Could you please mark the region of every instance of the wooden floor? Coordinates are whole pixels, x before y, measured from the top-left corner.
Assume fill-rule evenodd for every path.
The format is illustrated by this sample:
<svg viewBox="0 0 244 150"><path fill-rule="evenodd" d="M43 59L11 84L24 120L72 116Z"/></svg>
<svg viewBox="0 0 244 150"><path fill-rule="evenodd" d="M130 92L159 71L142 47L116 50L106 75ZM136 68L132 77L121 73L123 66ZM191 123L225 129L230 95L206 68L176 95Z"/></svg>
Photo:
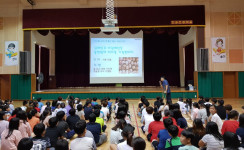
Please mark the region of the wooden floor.
<svg viewBox="0 0 244 150"><path fill-rule="evenodd" d="M146 140L146 136L142 133L140 126L141 127L140 119L136 114L137 105L139 100L129 100L129 110L131 114L131 122L133 126L134 124L135 130L134 134L137 136L140 136ZM223 99L225 100L225 104L231 104L233 108L234 109L240 112L243 110L241 108L244 104L244 99ZM108 134L108 141L104 144L102 146L98 147L98 150L109 150L110 143L109 141L110 137L110 133L111 129L115 124L113 119L107 123L107 127L106 131ZM151 146L150 142L146 141L147 147L146 145L146 150L153 150L153 148ZM192 122L187 115L183 116L187 119L189 127L190 126L192 126ZM15 107L17 106L21 106L22 102L21 101L17 101L15 102L14 103ZM156 100L149 100L150 103L153 104L153 102ZM175 102L178 100L174 99L173 102ZM111 101L114 103L114 100ZM196 100L197 99L193 100L196 101ZM84 103L84 101L81 102ZM114 114L111 115L114 116Z"/></svg>

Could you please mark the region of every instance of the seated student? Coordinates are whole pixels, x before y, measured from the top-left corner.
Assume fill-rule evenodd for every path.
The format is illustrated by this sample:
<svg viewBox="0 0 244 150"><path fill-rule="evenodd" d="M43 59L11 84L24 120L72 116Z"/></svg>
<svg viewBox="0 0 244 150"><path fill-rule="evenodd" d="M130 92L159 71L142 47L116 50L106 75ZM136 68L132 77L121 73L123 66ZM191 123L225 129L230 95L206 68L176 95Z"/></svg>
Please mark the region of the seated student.
<svg viewBox="0 0 244 150"><path fill-rule="evenodd" d="M47 103L43 106L42 107L40 113L41 115L47 107L48 108L49 108L51 112L51 105L50 107L51 103L49 102L45 102Z"/></svg>
<svg viewBox="0 0 244 150"><path fill-rule="evenodd" d="M40 109L45 105L41 102L41 98L37 98L38 104L38 108Z"/></svg>
<svg viewBox="0 0 244 150"><path fill-rule="evenodd" d="M223 135L224 141L224 149L222 150L239 150L244 148L241 148L240 143L240 142L237 135L235 133L231 132L228 132L228 131Z"/></svg>
<svg viewBox="0 0 244 150"><path fill-rule="evenodd" d="M191 114L191 120L195 120L198 116L197 115L199 110L199 106L197 102L194 102L193 104L193 108Z"/></svg>
<svg viewBox="0 0 244 150"><path fill-rule="evenodd" d="M64 136L62 131L60 130L62 129L57 128L57 125L58 121L56 117L53 117L49 119L49 126L46 130L45 137L48 137L50 139L51 147L55 147L56 145L56 141L57 143L58 138L63 138Z"/></svg>
<svg viewBox="0 0 244 150"><path fill-rule="evenodd" d="M19 143L17 149L20 150L31 150L33 146L33 142L31 138L22 138Z"/></svg>
<svg viewBox="0 0 244 150"><path fill-rule="evenodd" d="M49 137L44 137L45 135L45 125L41 123L40 123L36 125L35 126L33 130L33 131L35 135L36 136L32 138L33 142L33 149L36 150L34 149L44 150L48 149L52 146L51 145Z"/></svg>
<svg viewBox="0 0 244 150"><path fill-rule="evenodd" d="M38 113L40 113L40 110L38 102L34 101L36 102L33 102L33 108L37 110Z"/></svg>
<svg viewBox="0 0 244 150"><path fill-rule="evenodd" d="M154 121L153 114L153 107L150 106L146 108L147 113L144 115L144 123L142 127L141 128L143 132L143 133L147 133L148 135L148 127L150 123Z"/></svg>
<svg viewBox="0 0 244 150"><path fill-rule="evenodd" d="M120 143L116 146L115 144L111 144L110 147L111 150L133 150L132 143L133 138L134 134L134 132L135 128L132 125L128 124L127 124L124 128L122 132L122 137L123 135L124 142Z"/></svg>
<svg viewBox="0 0 244 150"><path fill-rule="evenodd" d="M178 127L179 126L181 126L179 127L183 129L188 127L186 119L183 117L181 111L179 109L175 109L174 111L173 109L174 118L176 119Z"/></svg>
<svg viewBox="0 0 244 150"><path fill-rule="evenodd" d="M165 105L163 102L162 102L158 110L158 112L160 112L162 117L166 117L165 116L164 112L167 110L169 110L169 107L170 103L169 105L168 100Z"/></svg>
<svg viewBox="0 0 244 150"><path fill-rule="evenodd" d="M25 111L22 110L18 112L16 116L16 117L20 119L19 131L21 132L23 138L31 137L32 130L30 125L27 121L27 116Z"/></svg>
<svg viewBox="0 0 244 150"><path fill-rule="evenodd" d="M205 103L203 96L199 96L199 99L198 104L200 105Z"/></svg>
<svg viewBox="0 0 244 150"><path fill-rule="evenodd" d="M137 115L140 117L141 117L143 108L144 100L146 99L145 96L141 96L141 98L139 102L138 103Z"/></svg>
<svg viewBox="0 0 244 150"><path fill-rule="evenodd" d="M204 102L205 105L209 104L212 105L212 103L208 102L211 100L208 98L203 99L205 100L205 104Z"/></svg>
<svg viewBox="0 0 244 150"><path fill-rule="evenodd" d="M193 126L192 128L188 128L188 131L191 131L194 135L194 137L191 141L192 145L193 145L198 148L199 148L198 142L199 144L199 142L205 134L206 132L205 128L204 127L201 119L198 118L193 121Z"/></svg>
<svg viewBox="0 0 244 150"><path fill-rule="evenodd" d="M140 137L135 137L137 138L134 138L132 142L133 150L145 150L146 146L146 143L144 139Z"/></svg>
<svg viewBox="0 0 244 150"><path fill-rule="evenodd" d="M198 105L200 105L200 108L197 114L197 118L201 119L203 124L206 124L208 119L206 107L203 103Z"/></svg>
<svg viewBox="0 0 244 150"><path fill-rule="evenodd" d="M4 111L0 111L0 138L2 133L5 129L7 129L9 125L9 122L4 119L6 119L6 115Z"/></svg>
<svg viewBox="0 0 244 150"><path fill-rule="evenodd" d="M126 122L124 119L119 119L119 120L115 126L115 127L112 128L110 134L110 144L119 144L119 143L123 138L121 134L124 127L127 123Z"/></svg>
<svg viewBox="0 0 244 150"><path fill-rule="evenodd" d="M70 116L67 117L66 122L68 123L70 130L74 130L73 129L75 125L80 119L80 117L74 113L76 112L74 108L70 109L69 112Z"/></svg>
<svg viewBox="0 0 244 150"><path fill-rule="evenodd" d="M95 122L100 124L101 126L101 130L102 128L101 132L105 132L105 131L107 127L108 126L104 125L104 121L103 118L98 117L100 116L100 110L99 109L95 109L94 112L94 113L96 116L96 121Z"/></svg>
<svg viewBox="0 0 244 150"><path fill-rule="evenodd" d="M55 147L55 150L69 150L69 145L68 141L67 141L63 139L58 139Z"/></svg>
<svg viewBox="0 0 244 150"><path fill-rule="evenodd" d="M165 128L163 122L159 120L162 118L160 113L157 112L153 114L153 117L155 121L151 122L149 125L148 131L149 135L148 133L147 137L150 142L152 142L152 145L155 146L156 146L155 148L154 146L155 150L157 150L157 147L156 145L158 144L157 137L158 134L160 130L166 129Z"/></svg>
<svg viewBox="0 0 244 150"><path fill-rule="evenodd" d="M80 103L79 105L77 105L76 115L77 115L81 118L79 119L85 120L85 115L83 109L83 107Z"/></svg>
<svg viewBox="0 0 244 150"><path fill-rule="evenodd" d="M158 111L160 107L162 102L162 98L161 97L157 97L155 102L154 103L154 112L158 112Z"/></svg>
<svg viewBox="0 0 244 150"><path fill-rule="evenodd" d="M191 132L187 130L183 130L185 131L182 131L180 139L180 142L184 145L186 146L184 146L179 148L179 150L198 150L198 148L192 145L192 142L191 142L194 138L194 134Z"/></svg>
<svg viewBox="0 0 244 150"><path fill-rule="evenodd" d="M27 119L29 124L30 124L32 131L33 131L34 126L39 123L40 123L40 119L38 118L39 116L39 114L36 109L32 109L28 114L28 119Z"/></svg>
<svg viewBox="0 0 244 150"><path fill-rule="evenodd" d="M22 138L21 132L19 130L18 132L19 124L19 120L18 118L14 118L10 120L8 129L6 129L2 132L1 137L1 150L17 150L17 147L19 142Z"/></svg>
<svg viewBox="0 0 244 150"><path fill-rule="evenodd" d="M86 103L86 107L84 107L85 119L86 120L90 119L89 118L89 116L93 111L91 106L91 102L87 101Z"/></svg>
<svg viewBox="0 0 244 150"><path fill-rule="evenodd" d="M177 126L173 125L170 125L168 128L168 132L171 137L172 138L167 139L165 147L166 150L169 150L174 149L172 150L178 149L183 146L181 142L180 143L180 138L177 136L179 131Z"/></svg>
<svg viewBox="0 0 244 150"><path fill-rule="evenodd" d="M185 108L186 104L183 102L183 98L181 97L179 97L178 100L178 102L177 102L180 106L180 111L184 114L186 114L186 106Z"/></svg>
<svg viewBox="0 0 244 150"><path fill-rule="evenodd" d="M99 123L95 123L96 119L96 116L93 112L91 115L90 113L89 119L89 123L87 123L87 130L88 130L93 134L96 145L99 146L106 142L107 140L107 135L106 133L102 133L101 130L101 125Z"/></svg>
<svg viewBox="0 0 244 150"><path fill-rule="evenodd" d="M55 110L58 102L57 100L53 100L51 108L52 112L53 111Z"/></svg>
<svg viewBox="0 0 244 150"><path fill-rule="evenodd" d="M72 141L71 141L70 145L70 149L73 150L82 150L80 149L89 150L94 150L95 148L93 144L93 139L88 137L85 137L86 131L86 122L84 121L82 122L77 122L74 127L74 130L77 135L78 135L77 138L76 138Z"/></svg>
<svg viewBox="0 0 244 150"><path fill-rule="evenodd" d="M165 129L159 131L157 138L158 143L157 144L156 142L151 144L156 144L152 146L154 147L158 147L158 150L165 150L165 147L167 139L171 138L168 132L168 130L167 130L170 125L173 125L173 122L171 118L166 118L168 119L164 119L163 121L165 128Z"/></svg>
<svg viewBox="0 0 244 150"><path fill-rule="evenodd" d="M226 116L226 111L224 105L223 107L224 103L224 100L218 100L217 113L219 117L223 120L225 120Z"/></svg>
<svg viewBox="0 0 244 150"><path fill-rule="evenodd" d="M122 110L123 111L119 111L116 116L115 120L116 124L120 119L124 119L128 125L129 123L130 125L131 121L129 117L128 117L126 112Z"/></svg>
<svg viewBox="0 0 244 150"><path fill-rule="evenodd" d="M150 104L148 101L149 100L144 100L142 114L141 119L141 123L143 123L145 114L147 113L146 110L147 106L148 108Z"/></svg>
<svg viewBox="0 0 244 150"><path fill-rule="evenodd" d="M220 117L218 116L216 106L214 105L213 104L210 108L210 113L213 115L209 117L209 120L216 123L218 126L219 131L221 134L221 128L222 130L223 123Z"/></svg>
<svg viewBox="0 0 244 150"><path fill-rule="evenodd" d="M8 119L9 122L11 119L16 117L17 113L22 110L20 107L16 107L18 108L15 108L11 115Z"/></svg>
<svg viewBox="0 0 244 150"><path fill-rule="evenodd" d="M229 120L225 120L222 127L221 132L223 136L224 134L224 133L228 131L231 132L236 133L236 131L239 126L239 122L237 121L239 116L239 114L236 110L232 110L231 112L230 110L229 116L228 114Z"/></svg>
<svg viewBox="0 0 244 150"><path fill-rule="evenodd" d="M93 97L93 101L91 103L93 107L96 105L98 105L97 101L96 103L97 99L96 97Z"/></svg>
<svg viewBox="0 0 244 150"><path fill-rule="evenodd" d="M105 103L104 101L102 105L104 106L101 108L101 112L103 112L103 116L104 114L103 118L106 123L109 119L110 114L109 110L108 106L107 108L108 103L106 100Z"/></svg>
<svg viewBox="0 0 244 150"><path fill-rule="evenodd" d="M232 106L229 104L225 105L224 107L226 111L226 116L225 120L229 120L228 115L231 110L232 110Z"/></svg>
<svg viewBox="0 0 244 150"><path fill-rule="evenodd" d="M65 108L67 113L66 114L67 118L69 115L69 113L68 113L70 109L74 108L74 101L72 96L72 99L68 101L68 103ZM70 97L71 97L71 96L70 95ZM62 106L61 105L61 107L62 107Z"/></svg>
<svg viewBox="0 0 244 150"><path fill-rule="evenodd" d="M21 106L21 109L24 111L28 110L27 109L28 102L25 100L23 102L23 106Z"/></svg>
<svg viewBox="0 0 244 150"><path fill-rule="evenodd" d="M45 126L45 128L47 128L49 119L53 116L52 115L51 108L46 108L43 112L40 118L40 122L44 124Z"/></svg>
<svg viewBox="0 0 244 150"><path fill-rule="evenodd" d="M243 147L244 149L244 114L241 114L239 117L239 127L236 131L236 134L240 137L241 141L241 147Z"/></svg>
<svg viewBox="0 0 244 150"><path fill-rule="evenodd" d="M57 128L58 128L62 131L62 135L66 135L64 136L67 137L66 131L69 132L70 132L69 126L67 122L66 121L66 116L64 111L59 111L56 116L58 120Z"/></svg>
<svg viewBox="0 0 244 150"><path fill-rule="evenodd" d="M13 104L13 100L10 100L9 102L10 112L12 113L14 110L15 109Z"/></svg>
<svg viewBox="0 0 244 150"><path fill-rule="evenodd" d="M217 124L214 122L208 122L207 126L206 127L206 135L204 135L202 139L199 142L199 147L201 148L206 147L207 149L208 150L208 149L215 150L222 150L224 147L224 143L223 138L219 131Z"/></svg>
<svg viewBox="0 0 244 150"><path fill-rule="evenodd" d="M177 123L175 119L174 117L173 119L173 112L168 110L165 110L164 113L165 117L164 115L163 120L169 118L171 118L173 122L173 125L177 125Z"/></svg>

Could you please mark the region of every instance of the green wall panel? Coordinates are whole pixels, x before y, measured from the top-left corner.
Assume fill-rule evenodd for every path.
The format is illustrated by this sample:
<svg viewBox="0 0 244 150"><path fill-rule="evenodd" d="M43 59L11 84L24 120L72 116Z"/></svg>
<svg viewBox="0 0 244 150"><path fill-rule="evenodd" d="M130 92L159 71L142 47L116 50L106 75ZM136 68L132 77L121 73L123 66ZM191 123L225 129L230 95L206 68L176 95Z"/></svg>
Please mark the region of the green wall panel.
<svg viewBox="0 0 244 150"><path fill-rule="evenodd" d="M221 72L199 72L198 75L198 84L199 96L207 97L211 98L212 97L223 97L223 73Z"/></svg>
<svg viewBox="0 0 244 150"><path fill-rule="evenodd" d="M143 95L147 97L148 98L155 98L158 96L162 96L162 93L160 92L157 92L153 93L34 93L32 96L33 99L38 99L36 98L40 97L45 100L45 99L52 100L59 98L57 97L59 96L63 96L61 97L65 98L69 95L71 95L75 97L80 97L78 98L84 99L89 98L96 97L99 99L103 98L104 97L111 97L109 98L114 99L117 97L122 97L128 99L138 99ZM175 93L171 93L171 97L174 98L182 97L185 98L194 98L198 95L197 94L196 92L173 92Z"/></svg>
<svg viewBox="0 0 244 150"><path fill-rule="evenodd" d="M30 99L31 91L31 75L11 75L11 99L20 99L18 100Z"/></svg>
<svg viewBox="0 0 244 150"><path fill-rule="evenodd" d="M242 98L244 97L244 72L239 72L238 76L239 82L239 97Z"/></svg>

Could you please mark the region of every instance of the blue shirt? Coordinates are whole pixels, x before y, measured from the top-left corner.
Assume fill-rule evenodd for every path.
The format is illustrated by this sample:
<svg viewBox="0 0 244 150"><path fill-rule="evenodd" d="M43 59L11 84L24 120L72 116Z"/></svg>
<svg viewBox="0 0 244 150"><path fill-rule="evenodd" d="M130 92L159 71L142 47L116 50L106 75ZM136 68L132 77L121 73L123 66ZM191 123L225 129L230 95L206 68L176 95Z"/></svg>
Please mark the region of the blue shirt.
<svg viewBox="0 0 244 150"><path fill-rule="evenodd" d="M88 130L92 133L94 137L95 143L98 143L99 142L99 138L101 131L101 125L98 123L89 123L91 122L87 123L87 127L86 125L87 129Z"/></svg>
<svg viewBox="0 0 244 150"><path fill-rule="evenodd" d="M165 91L166 89L166 85L168 85L167 93L170 93L170 89L169 84L167 80L163 80L165 81L162 81L162 85Z"/></svg>
<svg viewBox="0 0 244 150"><path fill-rule="evenodd" d="M244 147L244 128L241 127L236 130L236 134L240 137L242 142L241 147Z"/></svg>
<svg viewBox="0 0 244 150"><path fill-rule="evenodd" d="M108 102L108 107L111 108L112 104L112 102Z"/></svg>
<svg viewBox="0 0 244 150"><path fill-rule="evenodd" d="M183 129L187 127L187 125L188 127L187 122L185 118L178 118L177 121L177 125L181 127L179 128L183 128Z"/></svg>
<svg viewBox="0 0 244 150"><path fill-rule="evenodd" d="M90 107L85 107L84 110L85 115L85 119L88 120L89 118L89 116L92 112L92 108Z"/></svg>
<svg viewBox="0 0 244 150"><path fill-rule="evenodd" d="M41 109L44 105L42 102L38 102L38 108Z"/></svg>
<svg viewBox="0 0 244 150"><path fill-rule="evenodd" d="M170 138L171 138L171 137L166 129L162 130L160 130L158 134L159 142L158 146L158 150L165 150L166 140Z"/></svg>

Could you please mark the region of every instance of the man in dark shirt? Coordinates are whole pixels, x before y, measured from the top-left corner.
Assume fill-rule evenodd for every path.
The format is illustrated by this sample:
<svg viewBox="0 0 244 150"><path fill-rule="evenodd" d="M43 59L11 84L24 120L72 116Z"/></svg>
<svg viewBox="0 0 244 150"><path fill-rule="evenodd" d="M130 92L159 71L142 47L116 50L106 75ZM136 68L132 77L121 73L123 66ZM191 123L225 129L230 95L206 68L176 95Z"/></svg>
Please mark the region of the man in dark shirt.
<svg viewBox="0 0 244 150"><path fill-rule="evenodd" d="M69 112L70 116L67 117L66 122L68 123L70 130L73 130L75 125L80 119L80 117L74 113L76 113L76 112L74 108L70 109Z"/></svg>
<svg viewBox="0 0 244 150"><path fill-rule="evenodd" d="M168 103L172 103L171 98L171 92L170 87L168 82L163 75L161 78L160 85L163 89L163 93L167 94L166 95L166 98Z"/></svg>
<svg viewBox="0 0 244 150"><path fill-rule="evenodd" d="M89 116L92 112L91 102L87 102L87 105L84 109L85 116L85 120L88 120L89 118Z"/></svg>
<svg viewBox="0 0 244 150"><path fill-rule="evenodd" d="M59 138L63 138L63 132L59 129L57 127L57 123L58 121L56 117L53 117L49 119L49 126L46 130L45 137L48 137L50 139L51 147L55 147L56 143L58 139Z"/></svg>

